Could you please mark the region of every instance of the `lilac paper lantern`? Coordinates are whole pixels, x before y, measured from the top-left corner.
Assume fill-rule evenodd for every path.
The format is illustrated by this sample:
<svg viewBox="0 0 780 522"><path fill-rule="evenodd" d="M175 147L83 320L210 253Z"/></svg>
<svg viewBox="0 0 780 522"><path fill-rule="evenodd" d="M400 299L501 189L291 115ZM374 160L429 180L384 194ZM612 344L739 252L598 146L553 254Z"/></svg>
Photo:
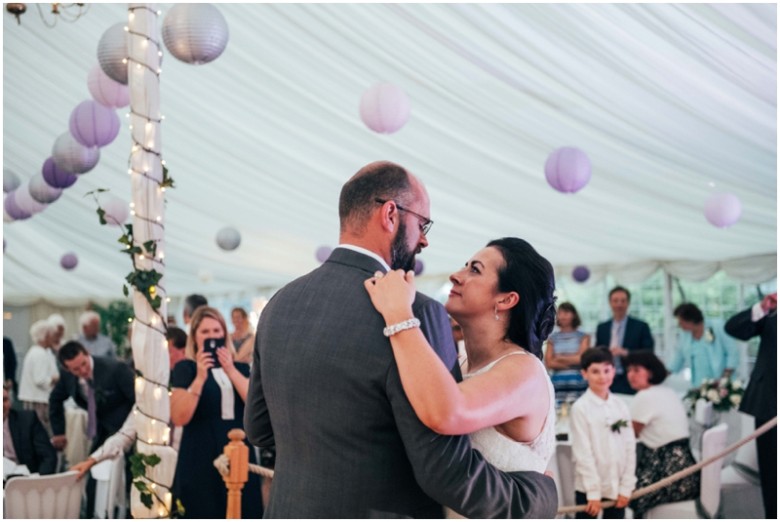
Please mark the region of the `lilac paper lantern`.
<svg viewBox="0 0 780 522"><path fill-rule="evenodd" d="M53 147L52 154L52 158L54 162L60 169L76 174L83 174L95 167L99 160L100 156L100 152L98 147L88 147L81 144L67 131L57 138Z"/></svg>
<svg viewBox="0 0 780 522"><path fill-rule="evenodd" d="M107 76L120 84L127 85L128 81L128 66L127 59L129 56L127 38L128 40L128 34L125 30L126 23L120 22L108 28L102 35L98 44L97 55L100 67Z"/></svg>
<svg viewBox="0 0 780 522"><path fill-rule="evenodd" d="M736 195L729 193L715 193L706 201L704 212L706 219L713 225L719 228L726 228L732 226L740 219L742 211L742 207L740 199Z"/></svg>
<svg viewBox="0 0 780 522"><path fill-rule="evenodd" d="M241 240L241 236L238 230L232 227L225 227L218 232L216 239L217 244L222 250L229 251L235 250L240 244Z"/></svg>
<svg viewBox="0 0 780 522"><path fill-rule="evenodd" d="M330 256L332 252L332 248L328 246L324 245L317 248L315 254L315 258L321 263L325 262Z"/></svg>
<svg viewBox="0 0 780 522"><path fill-rule="evenodd" d="M49 185L44 178L42 173L38 173L29 180L29 192L32 198L36 201L43 204L49 204L54 202L61 196L63 189Z"/></svg>
<svg viewBox="0 0 780 522"><path fill-rule="evenodd" d="M33 215L31 212L27 212L23 210L17 205L15 197L16 195L16 191L12 191L7 194L4 203L4 210L12 220L24 220L29 218Z"/></svg>
<svg viewBox="0 0 780 522"><path fill-rule="evenodd" d="M424 265L423 261L419 259L415 259L414 272L415 276L417 276L421 275L424 269Z"/></svg>
<svg viewBox="0 0 780 522"><path fill-rule="evenodd" d="M90 70L87 81L89 90L94 100L106 107L120 108L129 105L130 98L128 86L120 83L109 77L102 69L98 63Z"/></svg>
<svg viewBox="0 0 780 522"><path fill-rule="evenodd" d="M69 187L75 183L77 179L77 176L58 167L51 157L44 161L42 168L42 176L46 183L52 187L64 189Z"/></svg>
<svg viewBox="0 0 780 522"><path fill-rule="evenodd" d="M78 258L74 252L68 252L62 256L60 260L60 264L62 268L69 271L74 269L78 263Z"/></svg>
<svg viewBox="0 0 780 522"><path fill-rule="evenodd" d="M229 38L229 33L227 23L219 10L213 5L206 3L199 4L177 4L168 11L163 22L162 31L163 42L170 53L178 59L186 63L195 64L204 64L212 61L219 57L225 49Z"/></svg>
<svg viewBox="0 0 780 522"><path fill-rule="evenodd" d="M368 128L378 133L389 134L396 132L406 124L410 115L410 100L402 89L392 84L386 83L378 83L369 88L362 96L359 107L361 119Z"/></svg>
<svg viewBox="0 0 780 522"><path fill-rule="evenodd" d="M3 169L3 192L8 193L16 189L21 183L21 181L17 174L12 171L8 169Z"/></svg>
<svg viewBox="0 0 780 522"><path fill-rule="evenodd" d="M582 283L588 280L590 276L590 271L586 266L580 265L574 268L572 272L572 277L576 282Z"/></svg>
<svg viewBox="0 0 780 522"><path fill-rule="evenodd" d="M71 113L69 123L70 132L77 142L86 147L103 147L112 142L119 135L120 121L114 109L105 106L93 100L84 100Z"/></svg>
<svg viewBox="0 0 780 522"><path fill-rule="evenodd" d="M102 207L105 213L104 217L109 225L122 227L129 217L129 206L127 202L117 197L113 197L106 202Z"/></svg>
<svg viewBox="0 0 780 522"><path fill-rule="evenodd" d="M48 206L33 199L29 190L29 183L25 181L15 192L15 201L18 207L23 211L33 215L43 211Z"/></svg>
<svg viewBox="0 0 780 522"><path fill-rule="evenodd" d="M573 193L578 191L584 187L589 181L591 177L591 165L589 159L585 153L577 148L569 147L562 147L552 152L548 158L545 165L545 176L549 184L556 190L563 193Z"/></svg>

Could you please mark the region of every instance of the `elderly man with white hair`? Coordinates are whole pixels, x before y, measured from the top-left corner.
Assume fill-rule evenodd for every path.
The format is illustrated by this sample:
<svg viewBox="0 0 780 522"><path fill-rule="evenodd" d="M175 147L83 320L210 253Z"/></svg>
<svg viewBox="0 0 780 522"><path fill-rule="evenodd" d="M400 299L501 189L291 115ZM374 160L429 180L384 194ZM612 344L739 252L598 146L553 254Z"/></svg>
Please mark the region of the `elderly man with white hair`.
<svg viewBox="0 0 780 522"><path fill-rule="evenodd" d="M79 336L77 340L92 356L100 356L116 358L116 347L110 338L100 333L100 317L98 313L93 311L85 311L79 318L79 323L83 334Z"/></svg>
<svg viewBox="0 0 780 522"><path fill-rule="evenodd" d="M22 367L19 389L19 398L25 409L35 411L39 419L50 435L52 434L49 416L49 396L59 378L59 371L52 343L57 328L47 320L38 320L31 326L30 333L33 343L25 356Z"/></svg>
<svg viewBox="0 0 780 522"><path fill-rule="evenodd" d="M53 348L56 352L59 348L65 335L66 327L66 323L64 318L59 314L55 313L55 314L50 315L48 319L49 323L55 327L55 333L53 337Z"/></svg>

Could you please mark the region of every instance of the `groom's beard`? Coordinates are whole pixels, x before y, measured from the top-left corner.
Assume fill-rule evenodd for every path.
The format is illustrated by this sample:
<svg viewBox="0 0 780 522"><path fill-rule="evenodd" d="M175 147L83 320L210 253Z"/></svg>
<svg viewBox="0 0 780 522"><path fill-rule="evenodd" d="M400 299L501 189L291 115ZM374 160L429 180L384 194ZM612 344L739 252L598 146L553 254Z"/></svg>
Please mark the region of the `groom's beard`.
<svg viewBox="0 0 780 522"><path fill-rule="evenodd" d="M400 220L397 234L391 246L391 261L390 265L392 270L401 269L405 271L413 270L415 265L415 252L408 250L407 241L406 227L404 222Z"/></svg>

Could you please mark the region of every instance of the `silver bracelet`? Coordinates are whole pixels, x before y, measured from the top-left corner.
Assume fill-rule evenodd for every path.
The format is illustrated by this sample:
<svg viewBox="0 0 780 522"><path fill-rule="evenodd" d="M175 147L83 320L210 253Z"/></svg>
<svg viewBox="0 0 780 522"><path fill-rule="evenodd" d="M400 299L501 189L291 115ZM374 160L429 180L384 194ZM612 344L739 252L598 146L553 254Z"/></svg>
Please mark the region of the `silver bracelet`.
<svg viewBox="0 0 780 522"><path fill-rule="evenodd" d="M389 337L398 333L402 331L414 328L420 327L421 321L417 318L411 318L396 324L391 325L384 328L383 331L384 336Z"/></svg>

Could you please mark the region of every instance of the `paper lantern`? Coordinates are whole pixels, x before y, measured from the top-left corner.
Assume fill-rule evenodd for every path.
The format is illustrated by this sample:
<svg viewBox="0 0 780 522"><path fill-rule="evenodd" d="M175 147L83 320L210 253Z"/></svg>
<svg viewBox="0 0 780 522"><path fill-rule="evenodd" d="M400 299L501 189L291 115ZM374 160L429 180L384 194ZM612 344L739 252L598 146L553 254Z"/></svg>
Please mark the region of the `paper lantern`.
<svg viewBox="0 0 780 522"><path fill-rule="evenodd" d="M3 238L3 252L5 252L7 244L6 240L7 239Z"/></svg>
<svg viewBox="0 0 780 522"><path fill-rule="evenodd" d="M591 164L586 154L581 150L571 147L562 147L552 152L548 158L545 165L545 175L548 182L553 188L563 193L573 193L578 191L584 187L589 181L591 177Z"/></svg>
<svg viewBox="0 0 780 522"><path fill-rule="evenodd" d="M162 36L165 46L172 55L181 61L192 64L204 64L212 61L219 57L225 49L229 38L228 26L223 16L217 8L210 4L177 4L168 11L163 22L162 31Z"/></svg>
<svg viewBox="0 0 780 522"><path fill-rule="evenodd" d="M315 254L315 258L321 263L325 262L330 256L332 252L332 248L328 246L324 245L317 248Z"/></svg>
<svg viewBox="0 0 780 522"><path fill-rule="evenodd" d="M5 202L7 198L7 195L4 195L3 202L3 219L4 223L11 223L15 221L15 219L8 214L8 212L5 207Z"/></svg>
<svg viewBox="0 0 780 522"><path fill-rule="evenodd" d="M101 37L98 44L97 55L100 67L107 76L120 84L127 85L128 81L128 66L127 59L129 55L127 42L128 34L124 29L126 23L117 23L106 30Z"/></svg>
<svg viewBox="0 0 780 522"><path fill-rule="evenodd" d="M29 189L29 183L25 182L16 190L14 196L16 205L23 211L32 215L36 214L44 210L48 205L39 202L32 198Z"/></svg>
<svg viewBox="0 0 780 522"><path fill-rule="evenodd" d="M50 186L44 178L42 173L38 173L29 180L29 191L32 198L36 201L43 204L49 204L57 200L61 195L64 189Z"/></svg>
<svg viewBox="0 0 780 522"><path fill-rule="evenodd" d="M130 102L128 85L124 85L112 79L104 72L99 64L95 64L89 73L87 82L90 93L95 101L106 107L118 108L128 106Z"/></svg>
<svg viewBox="0 0 780 522"><path fill-rule="evenodd" d="M736 195L729 193L715 193L706 201L704 211L706 219L713 225L719 228L724 228L729 227L736 223L741 217L742 209L741 201Z"/></svg>
<svg viewBox="0 0 780 522"><path fill-rule="evenodd" d="M241 239L239 231L232 227L225 227L218 232L216 239L217 244L222 250L229 251L235 250L240 245Z"/></svg>
<svg viewBox="0 0 780 522"><path fill-rule="evenodd" d="M73 109L70 116L69 127L70 132L77 142L86 147L102 147L108 145L117 137L120 126L120 121L114 109L105 106L93 100L85 100Z"/></svg>
<svg viewBox="0 0 780 522"><path fill-rule="evenodd" d="M129 206L127 202L117 197L113 197L101 205L101 206L105 213L104 217L109 225L122 227L127 220L129 215Z"/></svg>
<svg viewBox="0 0 780 522"><path fill-rule="evenodd" d="M576 281L582 283L586 281L590 276L590 271L586 266L580 265L574 268L572 272L572 278Z"/></svg>
<svg viewBox="0 0 780 522"><path fill-rule="evenodd" d="M63 189L69 187L75 183L77 179L77 176L58 167L51 157L44 162L42 169L42 176L48 185L55 188L61 188Z"/></svg>
<svg viewBox="0 0 780 522"><path fill-rule="evenodd" d="M365 125L370 129L378 133L391 134L402 128L408 120L410 113L410 100L402 89L392 84L386 83L379 83L374 85L363 94L360 104L360 116Z"/></svg>
<svg viewBox="0 0 780 522"><path fill-rule="evenodd" d="M4 201L4 210L12 220L24 220L30 218L33 214L31 212L27 212L21 209L17 204L15 199L16 191L10 191L7 195Z"/></svg>
<svg viewBox="0 0 780 522"><path fill-rule="evenodd" d="M8 193L14 190L22 183L17 174L8 169L3 169L4 176L3 183L3 192Z"/></svg>
<svg viewBox="0 0 780 522"><path fill-rule="evenodd" d="M81 144L68 132L66 132L58 137L54 144L52 151L52 158L55 164L61 169L71 173L80 174L85 173L92 169L98 163L100 156L100 150L96 147L87 147Z"/></svg>
<svg viewBox="0 0 780 522"><path fill-rule="evenodd" d="M424 264L422 260L418 259L415 259L415 263L413 268L415 276L419 276L423 272L424 268Z"/></svg>
<svg viewBox="0 0 780 522"><path fill-rule="evenodd" d="M78 258L74 252L68 252L61 257L60 262L61 267L67 270L73 270L77 266L78 262Z"/></svg>

